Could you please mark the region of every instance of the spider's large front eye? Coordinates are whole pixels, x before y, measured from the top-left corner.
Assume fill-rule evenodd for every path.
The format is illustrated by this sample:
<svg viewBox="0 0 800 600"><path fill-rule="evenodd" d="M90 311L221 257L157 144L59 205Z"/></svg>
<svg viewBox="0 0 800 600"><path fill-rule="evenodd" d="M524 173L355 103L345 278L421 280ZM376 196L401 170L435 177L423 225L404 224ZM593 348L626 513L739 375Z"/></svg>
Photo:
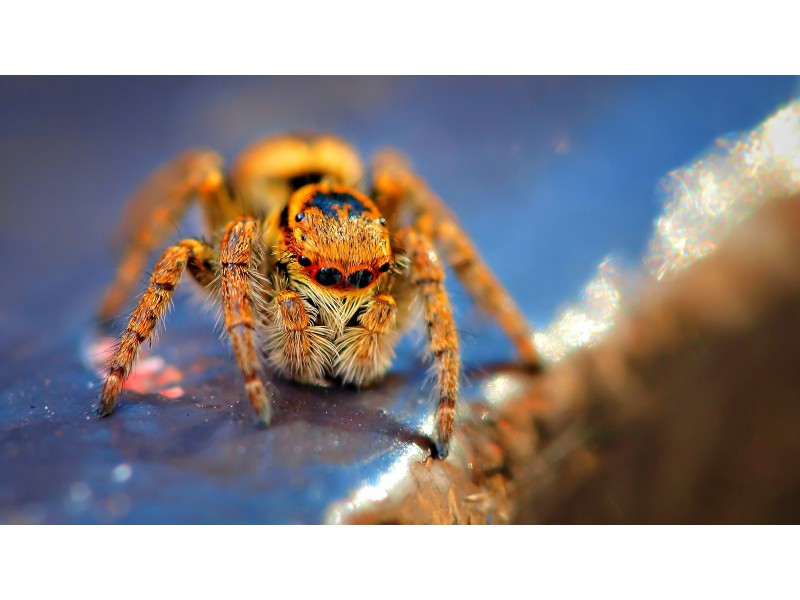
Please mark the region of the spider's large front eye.
<svg viewBox="0 0 800 600"><path fill-rule="evenodd" d="M317 272L316 277L317 282L325 286L337 285L341 283L343 275L338 269L331 267L323 267Z"/></svg>
<svg viewBox="0 0 800 600"><path fill-rule="evenodd" d="M348 284L355 288L362 288L367 286L371 283L373 275L371 271L367 270L360 270L351 274L348 278Z"/></svg>

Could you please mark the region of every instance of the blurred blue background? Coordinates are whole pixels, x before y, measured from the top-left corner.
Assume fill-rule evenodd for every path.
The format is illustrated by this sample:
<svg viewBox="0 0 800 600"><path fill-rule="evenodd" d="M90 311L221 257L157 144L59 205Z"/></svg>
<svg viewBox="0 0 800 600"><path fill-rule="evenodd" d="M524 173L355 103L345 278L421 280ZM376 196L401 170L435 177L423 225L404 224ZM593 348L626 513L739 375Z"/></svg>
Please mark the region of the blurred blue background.
<svg viewBox="0 0 800 600"><path fill-rule="evenodd" d="M331 131L351 142L366 157L385 144L401 149L457 214L487 260L536 326L545 327L564 304L572 302L605 256L612 253L635 264L641 256L660 208L657 182L669 171L689 162L722 135L750 129L799 92L796 77L420 77L401 78L31 77L0 79L0 239L2 292L0 296L0 433L32 420L20 420L20 396L68 371L59 399L71 406L70 389L80 389L78 415L94 397L83 384L94 379L77 358L79 344L115 266L108 239L128 194L153 167L191 146L208 146L231 158L248 143L266 134L303 129ZM468 364L508 360L513 354L500 333L475 313L463 291L451 284ZM173 312L167 329L196 336L225 354L203 312L191 307ZM12 484L0 489L0 503L20 502ZM200 233L191 219L180 228L183 235ZM168 333L160 341L167 346L177 337Z"/></svg>

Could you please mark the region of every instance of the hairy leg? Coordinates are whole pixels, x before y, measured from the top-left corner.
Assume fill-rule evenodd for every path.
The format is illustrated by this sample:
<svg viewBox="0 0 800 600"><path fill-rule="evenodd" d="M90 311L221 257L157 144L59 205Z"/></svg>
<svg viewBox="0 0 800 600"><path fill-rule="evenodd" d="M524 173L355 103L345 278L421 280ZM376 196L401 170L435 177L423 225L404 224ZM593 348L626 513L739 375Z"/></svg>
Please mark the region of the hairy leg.
<svg viewBox="0 0 800 600"><path fill-rule="evenodd" d="M152 252L173 232L194 199L205 194L212 194L222 181L220 170L222 160L217 154L206 150L193 150L180 155L158 169L147 178L129 200L121 225L115 233L115 238L122 248L122 257L118 267L115 281L108 288L98 311L98 318L104 322L116 316L131 296Z"/></svg>
<svg viewBox="0 0 800 600"><path fill-rule="evenodd" d="M528 365L538 366L540 361L533 342L533 335L527 319L511 296L505 289L485 262L444 202L430 190L425 181L412 171L403 157L397 152L386 150L379 153L374 160L374 185L377 196L384 198L383 202L390 207L402 206L406 202L417 230L434 240L442 249L445 260L452 267L462 284L474 299L478 306L493 318L513 343L521 359Z"/></svg>
<svg viewBox="0 0 800 600"><path fill-rule="evenodd" d="M455 221L449 220L436 221L430 213L419 219L418 227L436 240L442 249L445 259L479 307L494 319L512 342L519 356L528 366L539 366L540 360L533 342L533 334L527 319L511 296L482 259L466 234Z"/></svg>
<svg viewBox="0 0 800 600"><path fill-rule="evenodd" d="M366 385L383 375L390 365L394 357L394 344L397 336L396 329L397 306L393 296L382 292L372 299L359 317L357 326L347 327L337 341L339 355L335 367L336 374L345 382L357 385Z"/></svg>
<svg viewBox="0 0 800 600"><path fill-rule="evenodd" d="M409 282L416 290L416 294L422 301L428 340L428 349L433 357L439 398L436 414L436 449L440 458L445 458L448 453L448 445L452 432L459 386L460 359L457 333L450 303L444 284L445 273L439 261L432 244L425 235L407 228L400 234L411 262L409 277Z"/></svg>
<svg viewBox="0 0 800 600"><path fill-rule="evenodd" d="M302 382L323 385L336 355L336 349L331 340L332 332L329 328L313 325L316 318L316 310L295 291L284 288L279 289L269 308L270 322L267 335L267 351L270 362L280 372L287 377ZM282 287L279 280L275 287Z"/></svg>
<svg viewBox="0 0 800 600"><path fill-rule="evenodd" d="M260 423L269 424L271 417L271 404L266 381L262 378L257 335L262 298L265 293L258 267L265 254L258 220L243 218L231 222L225 230L221 244L219 261L221 270L220 287L225 326L231 341L235 357L245 379L245 387L252 407Z"/></svg>
<svg viewBox="0 0 800 600"><path fill-rule="evenodd" d="M213 256L213 249L203 242L195 239L186 239L167 249L155 266L148 286L134 311L113 355L102 391L100 404L97 410L99 416L109 416L113 411L118 397L135 361L139 348L146 340L150 339L157 325L163 318L168 308L175 290L186 267L201 284L209 285L214 279L211 263Z"/></svg>

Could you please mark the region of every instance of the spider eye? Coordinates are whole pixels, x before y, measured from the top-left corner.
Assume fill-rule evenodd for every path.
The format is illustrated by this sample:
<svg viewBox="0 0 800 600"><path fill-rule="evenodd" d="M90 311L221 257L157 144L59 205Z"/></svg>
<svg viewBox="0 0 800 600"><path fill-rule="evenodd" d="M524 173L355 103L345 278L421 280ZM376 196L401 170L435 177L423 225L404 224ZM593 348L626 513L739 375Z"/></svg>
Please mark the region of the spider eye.
<svg viewBox="0 0 800 600"><path fill-rule="evenodd" d="M384 273L388 271L390 267L390 263L387 262L380 267L379 270L382 273Z"/></svg>
<svg viewBox="0 0 800 600"><path fill-rule="evenodd" d="M342 279L342 274L338 269L331 267L323 267L316 273L316 281L322 285L327 286L337 285L341 283Z"/></svg>
<svg viewBox="0 0 800 600"><path fill-rule="evenodd" d="M305 213L301 211L296 214L296 221L299 222L303 221L305 218Z"/></svg>
<svg viewBox="0 0 800 600"><path fill-rule="evenodd" d="M302 266L306 267L311 266L312 262L310 259L305 256L300 256L298 260L298 263Z"/></svg>
<svg viewBox="0 0 800 600"><path fill-rule="evenodd" d="M362 288L367 286L371 283L373 275L371 271L367 270L360 270L351 274L348 278L348 284L352 287L357 288Z"/></svg>

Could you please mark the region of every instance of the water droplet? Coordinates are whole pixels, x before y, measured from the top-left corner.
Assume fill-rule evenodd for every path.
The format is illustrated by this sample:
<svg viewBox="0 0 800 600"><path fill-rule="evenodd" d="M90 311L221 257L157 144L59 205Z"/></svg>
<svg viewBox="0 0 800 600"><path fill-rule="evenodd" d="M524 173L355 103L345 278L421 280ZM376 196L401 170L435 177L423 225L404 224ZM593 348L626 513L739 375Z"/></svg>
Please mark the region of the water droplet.
<svg viewBox="0 0 800 600"><path fill-rule="evenodd" d="M132 467L127 464L123 463L118 465L112 470L111 475L112 480L116 483L123 483L127 481L131 478L132 474Z"/></svg>

